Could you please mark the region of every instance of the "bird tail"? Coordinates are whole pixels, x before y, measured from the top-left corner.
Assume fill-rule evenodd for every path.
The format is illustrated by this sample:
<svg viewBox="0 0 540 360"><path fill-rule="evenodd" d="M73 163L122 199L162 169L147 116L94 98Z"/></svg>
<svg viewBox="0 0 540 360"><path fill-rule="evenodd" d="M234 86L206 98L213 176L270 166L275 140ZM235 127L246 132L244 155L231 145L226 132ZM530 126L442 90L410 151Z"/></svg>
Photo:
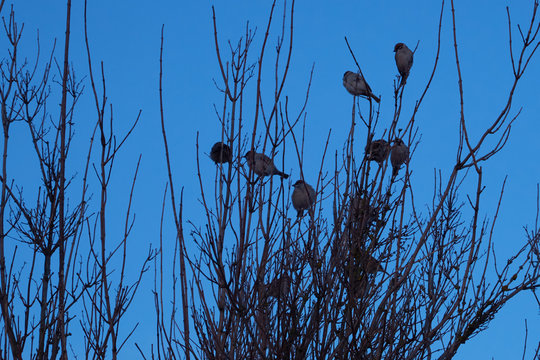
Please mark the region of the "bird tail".
<svg viewBox="0 0 540 360"><path fill-rule="evenodd" d="M289 175L284 173L280 171L278 171L275 173L284 179L286 179L290 176Z"/></svg>
<svg viewBox="0 0 540 360"><path fill-rule="evenodd" d="M370 93L370 97L374 99L377 103L380 103L380 98L379 98L372 93Z"/></svg>
<svg viewBox="0 0 540 360"><path fill-rule="evenodd" d="M392 176L394 179L397 176L399 171L400 167L393 167Z"/></svg>
<svg viewBox="0 0 540 360"><path fill-rule="evenodd" d="M408 74L404 74L401 76L401 80L400 87L405 85L407 80Z"/></svg>

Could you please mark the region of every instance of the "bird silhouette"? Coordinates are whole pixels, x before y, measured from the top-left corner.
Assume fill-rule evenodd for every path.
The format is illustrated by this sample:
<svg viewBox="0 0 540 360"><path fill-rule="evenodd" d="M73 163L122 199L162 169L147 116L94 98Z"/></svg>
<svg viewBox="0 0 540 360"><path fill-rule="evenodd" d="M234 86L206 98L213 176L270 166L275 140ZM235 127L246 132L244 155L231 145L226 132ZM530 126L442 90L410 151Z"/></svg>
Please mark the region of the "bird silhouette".
<svg viewBox="0 0 540 360"><path fill-rule="evenodd" d="M373 98L378 104L381 100L373 94L369 86L361 75L350 71L346 71L343 76L343 84L347 91L351 94L355 96L365 96Z"/></svg>
<svg viewBox="0 0 540 360"><path fill-rule="evenodd" d="M216 164L221 163L230 163L232 160L232 152L230 147L222 142L216 142L212 147L210 153L210 157Z"/></svg>
<svg viewBox="0 0 540 360"><path fill-rule="evenodd" d="M315 190L310 185L306 183L302 180L299 180L293 185L294 189L292 195L292 202L293 206L297 211L297 217L301 217L304 210L311 210L313 205L315 201L316 195Z"/></svg>
<svg viewBox="0 0 540 360"><path fill-rule="evenodd" d="M254 173L260 177L278 175L283 178L286 179L290 176L278 170L274 164L273 160L267 156L261 153L257 153L253 151L249 151L245 154L244 158L246 158L248 166Z"/></svg>
<svg viewBox="0 0 540 360"><path fill-rule="evenodd" d="M400 42L396 44L394 48L396 65L401 76L401 81L400 86L405 85L411 68L413 64L413 53L405 44Z"/></svg>
<svg viewBox="0 0 540 360"><path fill-rule="evenodd" d="M380 164L386 160L389 154L390 147L387 141L383 139L372 141L366 145L365 149L366 159L369 161L375 161Z"/></svg>
<svg viewBox="0 0 540 360"><path fill-rule="evenodd" d="M409 161L409 151L408 147L404 144L403 140L398 138L394 140L394 143L391 148L391 153L390 157L393 170L392 176L395 177L398 173L401 166Z"/></svg>

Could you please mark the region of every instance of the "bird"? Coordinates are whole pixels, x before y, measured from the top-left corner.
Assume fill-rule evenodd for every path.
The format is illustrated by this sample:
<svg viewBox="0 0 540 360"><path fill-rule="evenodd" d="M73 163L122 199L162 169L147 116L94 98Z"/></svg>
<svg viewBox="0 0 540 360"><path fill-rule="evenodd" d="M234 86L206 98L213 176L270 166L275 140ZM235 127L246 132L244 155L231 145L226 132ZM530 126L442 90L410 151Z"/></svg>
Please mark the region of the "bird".
<svg viewBox="0 0 540 360"><path fill-rule="evenodd" d="M405 44L400 42L396 44L394 48L396 65L401 76L401 81L400 86L406 85L405 84L411 68L413 64L413 53Z"/></svg>
<svg viewBox="0 0 540 360"><path fill-rule="evenodd" d="M360 269L369 274L374 274L379 271L383 271L380 261L375 258L366 251L361 249L357 249L352 252L357 265L361 268Z"/></svg>
<svg viewBox="0 0 540 360"><path fill-rule="evenodd" d="M373 94L370 87L366 82L364 78L360 74L350 71L346 71L343 76L343 84L347 91L351 94L355 96L367 96L373 98L378 104L381 100Z"/></svg>
<svg viewBox="0 0 540 360"><path fill-rule="evenodd" d="M372 141L366 145L365 149L366 159L369 161L373 160L380 164L386 160L388 156L390 148L388 142L383 139Z"/></svg>
<svg viewBox="0 0 540 360"><path fill-rule="evenodd" d="M268 297L272 297L276 299L282 299L287 296L290 290L291 284L291 279L289 275L285 274L280 277L274 278L270 283L265 286L267 295Z"/></svg>
<svg viewBox="0 0 540 360"><path fill-rule="evenodd" d="M394 143L391 148L391 153L390 157L393 170L392 176L395 177L397 174L401 166L409 161L409 149L404 143L402 139L398 138L394 140Z"/></svg>
<svg viewBox="0 0 540 360"><path fill-rule="evenodd" d="M349 220L352 225L360 224L364 223L368 227L373 221L377 220L377 210L371 205L368 197L357 193L351 198L349 212Z"/></svg>
<svg viewBox="0 0 540 360"><path fill-rule="evenodd" d="M370 287L374 285L375 278L378 272L385 272L380 262L367 251L355 247L351 249L350 258L347 255L343 261L344 267L343 277L347 285L347 289L353 297L364 297L369 291Z"/></svg>
<svg viewBox="0 0 540 360"><path fill-rule="evenodd" d="M232 152L230 147L222 142L216 142L212 147L210 153L210 157L216 164L221 163L231 163L232 161Z"/></svg>
<svg viewBox="0 0 540 360"><path fill-rule="evenodd" d="M243 157L246 158L248 166L254 173L260 177L279 175L282 179L286 179L290 176L278 170L274 164L273 160L264 154L252 151L248 151Z"/></svg>
<svg viewBox="0 0 540 360"><path fill-rule="evenodd" d="M292 202L293 206L297 211L297 217L301 217L304 210L308 210L312 208L312 206L315 201L316 195L315 191L312 186L311 186L302 180L298 180L293 184L294 189L292 195Z"/></svg>

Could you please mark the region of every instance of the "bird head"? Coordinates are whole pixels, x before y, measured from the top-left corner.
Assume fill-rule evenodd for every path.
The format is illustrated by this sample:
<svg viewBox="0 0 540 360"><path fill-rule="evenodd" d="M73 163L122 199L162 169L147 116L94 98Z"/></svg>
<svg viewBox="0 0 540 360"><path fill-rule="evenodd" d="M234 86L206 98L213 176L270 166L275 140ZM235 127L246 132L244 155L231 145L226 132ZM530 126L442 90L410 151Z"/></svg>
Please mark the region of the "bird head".
<svg viewBox="0 0 540 360"><path fill-rule="evenodd" d="M403 145L404 143L402 139L398 138L397 138L394 140L393 141L394 144L400 146L398 145Z"/></svg>
<svg viewBox="0 0 540 360"><path fill-rule="evenodd" d="M295 188L301 186L305 183L303 180L299 180L297 181L293 184L293 188L294 186Z"/></svg>
<svg viewBox="0 0 540 360"><path fill-rule="evenodd" d="M247 152L244 156L244 158L247 158L245 159L252 157L253 155L253 150L252 152L251 150Z"/></svg>
<svg viewBox="0 0 540 360"><path fill-rule="evenodd" d="M354 74L354 73L350 71L346 71L343 76L343 80L344 79L352 74Z"/></svg>
<svg viewBox="0 0 540 360"><path fill-rule="evenodd" d="M401 43L397 43L394 48L394 52L396 52L402 48L404 47L404 43L399 42Z"/></svg>
<svg viewBox="0 0 540 360"><path fill-rule="evenodd" d="M375 148L383 148L388 146L388 145L387 141L383 139L379 139L372 142L372 146Z"/></svg>

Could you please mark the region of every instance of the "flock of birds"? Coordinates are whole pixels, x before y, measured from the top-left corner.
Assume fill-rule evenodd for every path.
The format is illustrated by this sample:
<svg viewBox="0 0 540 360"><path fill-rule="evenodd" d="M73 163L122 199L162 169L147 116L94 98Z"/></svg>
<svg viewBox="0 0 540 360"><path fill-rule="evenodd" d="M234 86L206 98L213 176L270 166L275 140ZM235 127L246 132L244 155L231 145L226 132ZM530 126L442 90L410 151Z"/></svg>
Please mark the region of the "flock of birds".
<svg viewBox="0 0 540 360"><path fill-rule="evenodd" d="M365 149L366 159L381 164L387 159L389 154L393 170L392 177L396 176L401 166L409 160L409 150L401 138L395 138L392 146L384 139L369 141ZM277 169L272 159L266 155L250 150L244 156L251 171L258 176L257 180L267 176L278 175L285 180L290 176ZM311 210L316 198L316 193L312 186L300 179L293 184L294 189L291 198L293 206L297 211L298 217L302 216L304 210ZM379 103L380 99L373 92L361 74L350 71L346 71L343 76L343 84L346 90L354 96L364 96L370 98ZM394 48L396 65L401 77L400 87L405 85L413 62L413 52L403 43L397 43ZM222 142L216 142L210 152L210 158L216 163L232 163L232 151L229 145Z"/></svg>

